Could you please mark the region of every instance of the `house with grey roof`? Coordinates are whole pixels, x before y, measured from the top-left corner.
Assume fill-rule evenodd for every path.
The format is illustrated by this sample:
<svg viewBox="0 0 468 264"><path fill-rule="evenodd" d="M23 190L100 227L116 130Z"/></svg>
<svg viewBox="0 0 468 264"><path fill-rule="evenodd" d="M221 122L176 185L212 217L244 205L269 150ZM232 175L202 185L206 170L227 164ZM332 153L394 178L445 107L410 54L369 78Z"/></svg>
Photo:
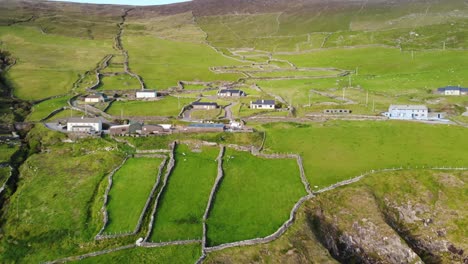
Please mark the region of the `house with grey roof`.
<svg viewBox="0 0 468 264"><path fill-rule="evenodd" d="M219 91L218 92L218 96L221 97L239 97L246 96L245 92L241 91L243 90L231 89L223 89Z"/></svg>
<svg viewBox="0 0 468 264"><path fill-rule="evenodd" d="M215 102L193 102L192 105L193 109L200 110L207 110L216 109L218 108L218 104Z"/></svg>
<svg viewBox="0 0 468 264"><path fill-rule="evenodd" d="M85 97L85 102L88 103L97 103L104 102L106 100L106 96L104 94L100 93L96 93L96 94L89 95Z"/></svg>
<svg viewBox="0 0 468 264"><path fill-rule="evenodd" d="M254 101L251 101L250 106L251 109L275 109L275 100L258 100Z"/></svg>
<svg viewBox="0 0 468 264"><path fill-rule="evenodd" d="M468 95L468 88L464 88L457 86L445 86L447 87L438 88L437 92L440 94L452 96Z"/></svg>
<svg viewBox="0 0 468 264"><path fill-rule="evenodd" d="M155 90L143 89L145 90L140 90L136 92L136 98L139 99L156 98L157 96L157 91Z"/></svg>

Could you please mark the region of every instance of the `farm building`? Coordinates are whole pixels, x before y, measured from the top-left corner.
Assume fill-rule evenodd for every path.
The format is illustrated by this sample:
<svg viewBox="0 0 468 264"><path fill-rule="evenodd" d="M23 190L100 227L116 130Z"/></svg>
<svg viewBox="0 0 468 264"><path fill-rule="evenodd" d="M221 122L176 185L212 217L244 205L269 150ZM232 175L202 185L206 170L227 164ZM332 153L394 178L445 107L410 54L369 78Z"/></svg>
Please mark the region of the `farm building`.
<svg viewBox="0 0 468 264"><path fill-rule="evenodd" d="M111 126L109 130L109 133L112 135L121 135L136 134L140 134L142 131L142 124L137 122L131 122L130 124L122 125Z"/></svg>
<svg viewBox="0 0 468 264"><path fill-rule="evenodd" d="M255 101L251 101L250 106L253 109L275 109L275 100L259 100Z"/></svg>
<svg viewBox="0 0 468 264"><path fill-rule="evenodd" d="M167 129L161 125L144 125L142 128L141 133L142 135L159 134L163 134L171 132L170 128L168 129Z"/></svg>
<svg viewBox="0 0 468 264"><path fill-rule="evenodd" d="M101 132L102 130L102 123L101 119L97 118L88 118L83 117L79 118L69 118L67 121L67 131L72 132L79 132L86 133L97 132Z"/></svg>
<svg viewBox="0 0 468 264"><path fill-rule="evenodd" d="M428 120L428 108L424 105L391 105L389 108L388 112L384 113L385 116L391 119L412 120Z"/></svg>
<svg viewBox="0 0 468 264"><path fill-rule="evenodd" d="M186 129L186 131L191 132L223 132L225 128L225 125L223 124L219 124L201 123L197 123L195 124L190 124Z"/></svg>
<svg viewBox="0 0 468 264"><path fill-rule="evenodd" d="M456 96L464 95L468 95L468 88L462 88L458 86L448 86L446 87L440 88L438 89L438 93L445 95Z"/></svg>
<svg viewBox="0 0 468 264"><path fill-rule="evenodd" d="M246 94L241 90L225 89L223 89L219 91L218 94L219 97L239 97L246 96Z"/></svg>
<svg viewBox="0 0 468 264"><path fill-rule="evenodd" d="M218 108L218 104L214 102L193 102L192 105L193 109L205 110L209 110Z"/></svg>
<svg viewBox="0 0 468 264"><path fill-rule="evenodd" d="M350 114L352 111L349 109L325 109L323 112L323 113L328 114Z"/></svg>
<svg viewBox="0 0 468 264"><path fill-rule="evenodd" d="M138 99L151 98L155 98L157 97L157 93L156 90L141 90L136 92L136 98Z"/></svg>
<svg viewBox="0 0 468 264"><path fill-rule="evenodd" d="M96 93L98 94L89 95L86 97L85 98L85 102L88 103L97 103L104 102L106 100L106 96L104 94Z"/></svg>

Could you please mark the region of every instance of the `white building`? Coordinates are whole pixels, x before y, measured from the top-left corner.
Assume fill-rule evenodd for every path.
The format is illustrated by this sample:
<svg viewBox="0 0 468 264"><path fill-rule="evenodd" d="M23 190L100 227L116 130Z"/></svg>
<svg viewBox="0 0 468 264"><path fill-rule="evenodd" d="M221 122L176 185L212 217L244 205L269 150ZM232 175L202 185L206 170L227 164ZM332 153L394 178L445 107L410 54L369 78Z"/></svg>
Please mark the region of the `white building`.
<svg viewBox="0 0 468 264"><path fill-rule="evenodd" d="M258 100L256 101L251 101L250 107L252 108L250 109L275 109L275 100Z"/></svg>
<svg viewBox="0 0 468 264"><path fill-rule="evenodd" d="M136 92L136 98L140 99L147 98L155 98L157 97L157 93L156 90L141 90Z"/></svg>
<svg viewBox="0 0 468 264"><path fill-rule="evenodd" d="M391 105L389 108L388 112L384 113L385 116L391 119L410 120L428 120L428 108L424 105Z"/></svg>
<svg viewBox="0 0 468 264"><path fill-rule="evenodd" d="M438 93L445 95L452 96L468 95L468 88L463 88L455 86L449 86L441 88L438 89Z"/></svg>
<svg viewBox="0 0 468 264"><path fill-rule="evenodd" d="M93 94L95 95L90 95L85 98L85 102L88 103L95 103L104 102L105 100L105 98L103 94Z"/></svg>
<svg viewBox="0 0 468 264"><path fill-rule="evenodd" d="M80 118L69 118L67 121L67 131L72 132L80 132L84 133L101 132L102 130L102 123L101 119L97 118L88 118L82 117Z"/></svg>

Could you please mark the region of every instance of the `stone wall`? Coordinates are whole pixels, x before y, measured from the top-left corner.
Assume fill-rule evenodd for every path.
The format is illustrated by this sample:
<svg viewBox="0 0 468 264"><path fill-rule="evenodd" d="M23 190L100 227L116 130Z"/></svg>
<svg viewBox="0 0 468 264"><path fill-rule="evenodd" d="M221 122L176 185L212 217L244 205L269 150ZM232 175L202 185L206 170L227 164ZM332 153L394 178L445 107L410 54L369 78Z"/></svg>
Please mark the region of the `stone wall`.
<svg viewBox="0 0 468 264"><path fill-rule="evenodd" d="M207 227L206 222L208 218L210 210L211 210L212 204L220 184L224 176L222 164L223 166L223 157L225 152L225 148L224 146L220 146L220 150L219 154L217 158L218 165L217 170L217 177L211 191L207 204L203 217L203 227L202 248L202 255L203 259L206 254L205 249L206 245L207 231Z"/></svg>
<svg viewBox="0 0 468 264"><path fill-rule="evenodd" d="M134 248L137 246L133 244L130 245L122 246L117 248L109 249L104 250L86 254L77 256L74 256L57 260L45 262L47 264L51 264L64 263L73 261L77 261L92 257L94 257L111 253L123 250Z"/></svg>
<svg viewBox="0 0 468 264"><path fill-rule="evenodd" d="M110 191L112 187L113 181L113 175L125 164L129 157L127 156L120 165L111 172L108 177L108 185L105 192L103 205L101 209L101 211L103 215L103 226L96 236L95 239L97 240L101 238L102 234L108 223L108 215L107 211L108 197Z"/></svg>
<svg viewBox="0 0 468 264"><path fill-rule="evenodd" d="M169 161L167 166L165 175L163 180L163 184L156 198L155 202L150 218L150 222L148 227L148 231L144 239L144 242L147 242L151 235L154 223L157 210L159 203L159 201L162 195L165 190L165 187L167 184L169 177L173 170L175 165L175 154L176 142L172 142L170 146L171 147L171 151L169 154Z"/></svg>

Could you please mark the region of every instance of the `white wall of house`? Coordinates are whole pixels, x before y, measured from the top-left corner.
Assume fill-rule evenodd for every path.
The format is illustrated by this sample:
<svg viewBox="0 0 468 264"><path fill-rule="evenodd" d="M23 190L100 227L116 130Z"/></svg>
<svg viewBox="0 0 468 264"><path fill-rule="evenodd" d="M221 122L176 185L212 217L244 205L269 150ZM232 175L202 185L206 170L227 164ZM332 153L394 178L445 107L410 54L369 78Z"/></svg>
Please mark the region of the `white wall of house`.
<svg viewBox="0 0 468 264"><path fill-rule="evenodd" d="M136 98L156 98L157 96L157 92L155 91L139 91L137 92L136 93Z"/></svg>
<svg viewBox="0 0 468 264"><path fill-rule="evenodd" d="M444 95L450 95L457 96L461 95L461 94L460 90L445 90Z"/></svg>
<svg viewBox="0 0 468 264"><path fill-rule="evenodd" d="M102 131L102 122L68 122L67 125L67 131L71 132L76 131L84 132L91 131L99 132ZM89 127L89 129L86 129L86 127Z"/></svg>
<svg viewBox="0 0 468 264"><path fill-rule="evenodd" d="M103 99L101 98L85 98L85 102L90 103L98 103L103 101Z"/></svg>
<svg viewBox="0 0 468 264"><path fill-rule="evenodd" d="M265 104L251 104L251 109L275 109L275 105L273 104L269 105Z"/></svg>
<svg viewBox="0 0 468 264"><path fill-rule="evenodd" d="M385 113L385 117L386 116L391 119L410 120L428 120L428 109L422 109L418 108L412 109L397 109L399 108L394 109L390 108L389 110L390 111Z"/></svg>

